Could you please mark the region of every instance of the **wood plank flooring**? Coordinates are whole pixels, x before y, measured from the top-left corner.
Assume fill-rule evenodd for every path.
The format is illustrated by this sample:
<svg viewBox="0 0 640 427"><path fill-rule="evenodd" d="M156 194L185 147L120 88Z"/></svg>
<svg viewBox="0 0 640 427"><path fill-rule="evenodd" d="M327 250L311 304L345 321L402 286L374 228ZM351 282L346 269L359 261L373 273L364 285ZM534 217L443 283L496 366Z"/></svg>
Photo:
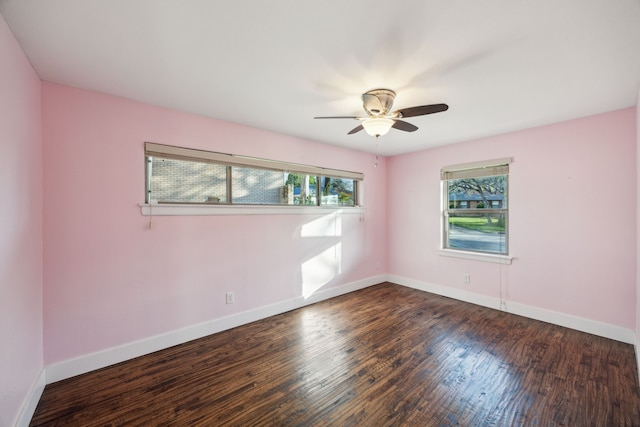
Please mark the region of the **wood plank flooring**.
<svg viewBox="0 0 640 427"><path fill-rule="evenodd" d="M30 426L426 426L640 426L640 401L634 349L630 345L388 283L379 285L161 351L47 386Z"/></svg>

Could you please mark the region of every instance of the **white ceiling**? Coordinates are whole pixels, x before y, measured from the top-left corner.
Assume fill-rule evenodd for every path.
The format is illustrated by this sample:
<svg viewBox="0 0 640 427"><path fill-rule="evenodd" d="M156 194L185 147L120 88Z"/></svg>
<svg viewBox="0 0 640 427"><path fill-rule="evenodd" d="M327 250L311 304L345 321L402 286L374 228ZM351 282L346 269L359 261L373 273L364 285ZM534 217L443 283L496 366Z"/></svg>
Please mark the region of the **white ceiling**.
<svg viewBox="0 0 640 427"><path fill-rule="evenodd" d="M288 0L0 0L0 11L42 79L313 140L388 155L397 154L628 107L636 105L640 79L640 0L324 0L320 1ZM359 124L353 120L313 120L314 115L363 115L360 95L367 90L382 87L397 91L394 109L434 103L448 103L448 112L405 119L421 128L414 134L393 130L377 142L363 131L348 137L347 132Z"/></svg>

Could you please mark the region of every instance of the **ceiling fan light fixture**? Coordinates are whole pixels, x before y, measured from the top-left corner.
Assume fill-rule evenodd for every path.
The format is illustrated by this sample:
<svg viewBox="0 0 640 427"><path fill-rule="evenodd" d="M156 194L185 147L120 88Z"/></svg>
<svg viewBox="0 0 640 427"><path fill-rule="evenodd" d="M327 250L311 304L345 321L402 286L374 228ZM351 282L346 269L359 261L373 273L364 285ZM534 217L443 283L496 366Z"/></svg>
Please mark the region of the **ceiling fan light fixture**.
<svg viewBox="0 0 640 427"><path fill-rule="evenodd" d="M367 133L372 136L378 137L387 134L390 129L394 124L394 120L388 118L380 117L373 117L375 118L370 118L363 121L362 125Z"/></svg>

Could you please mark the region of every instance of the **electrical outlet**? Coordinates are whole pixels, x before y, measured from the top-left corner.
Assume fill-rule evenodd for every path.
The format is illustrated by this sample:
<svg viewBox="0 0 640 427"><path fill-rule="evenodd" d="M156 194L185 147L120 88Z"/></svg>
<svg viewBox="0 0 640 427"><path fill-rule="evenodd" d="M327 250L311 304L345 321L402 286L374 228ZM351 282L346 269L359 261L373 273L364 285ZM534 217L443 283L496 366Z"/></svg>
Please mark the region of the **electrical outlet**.
<svg viewBox="0 0 640 427"><path fill-rule="evenodd" d="M226 304L232 304L235 302L234 293L232 292L226 292Z"/></svg>
<svg viewBox="0 0 640 427"><path fill-rule="evenodd" d="M465 273L463 277L464 283L466 284L470 284L471 278L471 277L470 273Z"/></svg>

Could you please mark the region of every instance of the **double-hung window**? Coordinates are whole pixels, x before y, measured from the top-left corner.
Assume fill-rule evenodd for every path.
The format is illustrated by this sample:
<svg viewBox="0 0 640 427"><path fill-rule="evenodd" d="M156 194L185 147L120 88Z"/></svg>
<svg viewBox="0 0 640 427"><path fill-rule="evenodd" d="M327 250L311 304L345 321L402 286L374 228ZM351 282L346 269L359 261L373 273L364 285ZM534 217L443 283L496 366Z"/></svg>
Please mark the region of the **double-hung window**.
<svg viewBox="0 0 640 427"><path fill-rule="evenodd" d="M146 142L145 147L146 169L146 204L202 204L237 205L297 205L354 207L358 205L358 188L365 175L359 173L236 155L171 146Z"/></svg>
<svg viewBox="0 0 640 427"><path fill-rule="evenodd" d="M509 166L511 159L506 158L490 161L450 166L441 169L443 217L442 222L442 248L459 251L500 255L509 255L508 243L509 239L508 186Z"/></svg>

